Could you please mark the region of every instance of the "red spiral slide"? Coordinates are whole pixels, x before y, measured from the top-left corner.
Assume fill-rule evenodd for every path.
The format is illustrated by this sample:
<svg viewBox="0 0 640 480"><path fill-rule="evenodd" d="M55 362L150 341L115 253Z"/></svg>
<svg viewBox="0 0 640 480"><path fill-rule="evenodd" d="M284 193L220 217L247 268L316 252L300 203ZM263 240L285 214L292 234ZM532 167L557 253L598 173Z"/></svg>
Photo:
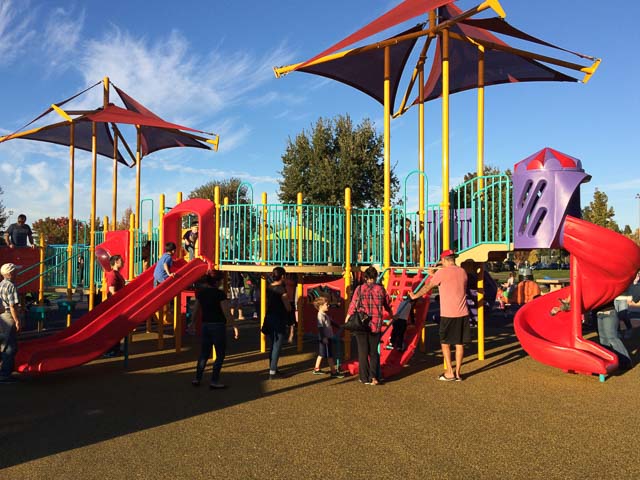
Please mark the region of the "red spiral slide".
<svg viewBox="0 0 640 480"><path fill-rule="evenodd" d="M561 237L562 245L571 255L571 285L567 287L540 297L525 305L517 312L514 321L515 332L524 350L537 361L569 372L606 375L618 369L617 356L601 346L582 337L582 316L585 311L595 309L610 302L628 287L640 267L640 248L631 240L610 230L567 215ZM552 315L550 310L560 305L560 299L571 297L571 310Z"/></svg>

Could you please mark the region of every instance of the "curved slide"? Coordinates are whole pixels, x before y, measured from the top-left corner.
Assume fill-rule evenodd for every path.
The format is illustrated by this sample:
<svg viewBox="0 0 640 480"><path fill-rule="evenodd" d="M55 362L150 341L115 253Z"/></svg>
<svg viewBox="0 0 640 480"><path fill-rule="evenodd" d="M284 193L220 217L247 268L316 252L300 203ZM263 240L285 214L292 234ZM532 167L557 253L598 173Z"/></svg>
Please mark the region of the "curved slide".
<svg viewBox="0 0 640 480"><path fill-rule="evenodd" d="M196 280L204 275L208 269L208 263L200 259L195 259L185 264L174 263L176 277L168 280L153 288L153 268L148 269L124 288L75 322L68 328L52 336L20 343L16 359L16 371L28 374L40 374L65 369L83 364L99 357L116 343Z"/></svg>
<svg viewBox="0 0 640 480"><path fill-rule="evenodd" d="M571 372L590 374L608 374L617 369L618 363L616 355L599 345L583 338L581 320L583 311L593 310L612 301L628 287L640 267L640 248L627 238L610 230L567 215L561 237L562 246L572 255L571 268L572 285L538 298L523 306L517 313L514 320L515 332L524 350L539 362ZM560 305L560 300L571 296L571 310L551 316L551 309Z"/></svg>

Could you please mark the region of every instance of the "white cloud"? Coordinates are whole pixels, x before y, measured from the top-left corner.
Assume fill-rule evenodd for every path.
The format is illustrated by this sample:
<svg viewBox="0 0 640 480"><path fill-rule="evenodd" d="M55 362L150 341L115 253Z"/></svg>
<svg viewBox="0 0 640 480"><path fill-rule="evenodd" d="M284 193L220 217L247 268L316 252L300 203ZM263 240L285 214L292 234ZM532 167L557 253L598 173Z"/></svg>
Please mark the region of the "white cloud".
<svg viewBox="0 0 640 480"><path fill-rule="evenodd" d="M61 8L56 8L48 18L45 26L44 35L44 39L45 51L50 67L59 67L68 68L73 62L74 58L73 54L76 50L84 24L85 16L84 9L79 14L72 9L68 10Z"/></svg>
<svg viewBox="0 0 640 480"><path fill-rule="evenodd" d="M152 42L144 37L135 36L114 26L102 39L92 39L86 42L78 67L87 84L106 75L117 85L159 115L176 122L198 122L195 126L207 131L211 129L208 125L214 114L244 101L247 94L272 79L271 66L277 62L290 61L293 56L281 45L259 58L247 52L222 51L219 47L206 56L193 53L190 44L180 32L174 31Z"/></svg>
<svg viewBox="0 0 640 480"><path fill-rule="evenodd" d="M30 10L30 6L28 2L14 2L11 0L2 0L0 3L0 66L10 64L17 58L24 53L24 50L34 35L32 28L32 24L34 17L34 12Z"/></svg>

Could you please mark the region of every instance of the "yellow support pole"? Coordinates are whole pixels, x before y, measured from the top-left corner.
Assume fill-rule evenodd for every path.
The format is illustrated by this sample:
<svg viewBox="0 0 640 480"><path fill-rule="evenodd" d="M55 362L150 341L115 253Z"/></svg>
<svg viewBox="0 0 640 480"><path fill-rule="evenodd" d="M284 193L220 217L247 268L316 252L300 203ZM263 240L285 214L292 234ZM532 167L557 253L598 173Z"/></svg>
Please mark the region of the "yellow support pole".
<svg viewBox="0 0 640 480"><path fill-rule="evenodd" d="M45 240L43 235L40 235L39 242L39 276L38 299L38 305L44 305L44 279L45 263L44 265L45 257Z"/></svg>
<svg viewBox="0 0 640 480"><path fill-rule="evenodd" d="M482 190L484 186L484 179L482 178L484 174L484 127L485 93L484 85L485 77L485 56L484 47L478 45L478 52L479 56L478 63L477 116L477 172L478 180L477 185L478 191Z"/></svg>
<svg viewBox="0 0 640 480"><path fill-rule="evenodd" d="M102 295L101 296L103 301L107 299L108 293L108 288L106 284L106 273L103 269L102 276L102 286L101 290ZM109 224L109 220L108 216L104 216L103 221L103 226L104 238L106 241L106 233L108 232Z"/></svg>
<svg viewBox="0 0 640 480"><path fill-rule="evenodd" d="M229 198L225 196L223 200L224 211L226 215L228 211L229 199ZM200 256L200 244L199 242L200 241L196 242L196 256ZM219 226L221 222L219 220L218 225L218 230L216 236L219 240L221 236L220 233L220 226ZM225 283L228 279L228 275L225 275ZM238 310L241 308L238 305ZM225 292L226 290L226 284L225 286ZM222 252L222 248L221 246L221 250ZM238 315L239 315L239 311L238 311ZM221 259L220 262L221 264Z"/></svg>
<svg viewBox="0 0 640 480"><path fill-rule="evenodd" d="M74 183L75 161L75 149L74 145L75 141L75 123L70 123L70 142L69 153L70 157L69 170L69 193L68 234L67 257L67 300L72 301L73 275L74 268L73 261L73 235L74 227L73 223L74 213ZM66 322L67 328L71 323L71 316L68 312Z"/></svg>
<svg viewBox="0 0 640 480"><path fill-rule="evenodd" d="M418 134L419 143L418 152L418 171L421 173L418 175L419 185L418 231L419 239L419 266L424 268L425 264L425 247L426 243L425 232L425 192L424 185L425 159L425 114L424 103L422 100L419 105L418 119L419 117ZM424 91L424 59L422 56L419 63L419 98L422 99Z"/></svg>
<svg viewBox="0 0 640 480"><path fill-rule="evenodd" d="M131 212L129 220L129 243L128 247L129 249L128 259L129 257L128 268L128 277L131 282L134 278L134 266L135 244L135 214Z"/></svg>
<svg viewBox="0 0 640 480"><path fill-rule="evenodd" d="M103 107L105 108L108 106L109 102L109 93L110 95L109 89L110 85L109 78L110 77L107 76L103 77Z"/></svg>
<svg viewBox="0 0 640 480"><path fill-rule="evenodd" d="M477 327L478 333L478 360L485 360L485 306L484 263L479 261L477 264L477 273L478 277L477 286L478 316L478 323Z"/></svg>
<svg viewBox="0 0 640 480"><path fill-rule="evenodd" d="M92 122L92 180L91 203L90 226L89 268L89 291L88 310L91 311L94 307L95 281L95 238L96 216L96 194L97 172L97 126L95 122Z"/></svg>
<svg viewBox="0 0 640 480"><path fill-rule="evenodd" d="M302 207L303 201L303 194L300 192L297 193L297 225L296 229L297 247L298 266L302 267L303 263L302 255L303 253L303 246L302 235L303 229L302 225L303 219L303 211ZM304 325L303 318L300 317L303 315L302 301L303 303L303 285L300 280L297 285L297 293L299 305L295 305L298 309L297 340L297 352L300 353L303 349Z"/></svg>
<svg viewBox="0 0 640 480"><path fill-rule="evenodd" d="M214 244L215 246L214 269L219 271L221 254L220 253L220 188L217 184L214 189L215 218Z"/></svg>
<svg viewBox="0 0 640 480"><path fill-rule="evenodd" d="M443 227L443 241L442 250L450 249L450 221L449 182L449 31L446 29L442 31L442 200L441 205L443 213L442 223Z"/></svg>
<svg viewBox="0 0 640 480"><path fill-rule="evenodd" d="M153 237L153 224L151 219L149 219L148 222L147 229L148 227L147 238L150 243Z"/></svg>
<svg viewBox="0 0 640 480"><path fill-rule="evenodd" d="M391 189L390 130L391 108L390 81L390 47L386 46L384 50L384 154L384 200L383 211L384 219L383 224L384 228L383 263L383 267L386 271L391 265ZM389 274L387 270L384 281L386 286Z"/></svg>
<svg viewBox="0 0 640 480"><path fill-rule="evenodd" d="M163 223L165 212L165 194L160 194L159 199L159 248L160 252L163 252L164 246L164 228Z"/></svg>
<svg viewBox="0 0 640 480"><path fill-rule="evenodd" d="M114 134L113 141L113 153L114 157L113 159L112 182L112 223L111 230L115 231L117 228L117 196L118 174L118 162L117 158L118 154L118 136Z"/></svg>
<svg viewBox="0 0 640 480"><path fill-rule="evenodd" d="M344 284L345 285L343 293L344 309L345 319L348 310L349 302L351 296L352 272L351 230L351 217L352 213L351 194L351 190L348 186L345 190L345 202L344 206L345 210L345 261ZM351 335L349 331L345 329L344 334L345 357L344 360L350 359L351 355Z"/></svg>
<svg viewBox="0 0 640 480"><path fill-rule="evenodd" d="M261 231L261 240L262 250L261 248L262 265L266 265L267 230L267 215L268 211L267 206L267 192L262 192L263 216L263 221ZM266 300L267 286L266 275L262 273L260 284L261 293L260 304L260 328L263 326L266 313ZM260 332L260 350L262 353L266 352L266 336Z"/></svg>
<svg viewBox="0 0 640 480"><path fill-rule="evenodd" d="M140 222L140 205L141 197L140 199L141 181L141 163L142 159L141 148L141 134L140 127L138 124L136 127L136 205L135 210L136 218L136 222ZM136 223L135 227L139 229L139 223Z"/></svg>
<svg viewBox="0 0 640 480"><path fill-rule="evenodd" d="M182 221L178 223L177 232L177 238L180 239L182 238ZM180 204L182 201L182 192L177 192L176 197L176 205ZM179 258L182 258L183 249L180 243L177 246L177 254Z"/></svg>

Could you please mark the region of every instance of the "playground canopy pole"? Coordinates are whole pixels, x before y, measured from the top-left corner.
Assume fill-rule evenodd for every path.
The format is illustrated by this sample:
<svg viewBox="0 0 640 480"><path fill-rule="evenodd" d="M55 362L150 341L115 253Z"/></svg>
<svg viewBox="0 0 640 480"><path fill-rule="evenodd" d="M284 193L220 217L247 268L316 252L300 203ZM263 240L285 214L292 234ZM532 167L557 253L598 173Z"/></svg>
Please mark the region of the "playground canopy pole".
<svg viewBox="0 0 640 480"><path fill-rule="evenodd" d="M446 29L441 32L442 38L442 205L443 239L442 250L450 249L450 218L449 187L449 31Z"/></svg>
<svg viewBox="0 0 640 480"><path fill-rule="evenodd" d="M485 83L485 54L484 47L479 45L478 48L478 72L477 105L477 190L482 196L485 193L480 193L484 187L484 122L485 100L484 81ZM478 317L478 360L485 360L484 340L485 314L485 294L484 271L484 263L479 263L477 267L478 282L477 287Z"/></svg>
<svg viewBox="0 0 640 480"><path fill-rule="evenodd" d="M348 306L351 292L352 270L351 230L351 217L352 213L351 196L351 190L348 186L345 190L345 260L344 283L344 290L343 294L345 319L348 310ZM345 360L350 359L351 336L349 330L344 330Z"/></svg>
<svg viewBox="0 0 640 480"><path fill-rule="evenodd" d="M303 195L302 192L297 192L297 208L296 206L297 214L297 224L295 238L297 238L297 252L298 266L302 267L303 263L303 252L302 225L303 221L302 212ZM298 325L297 334L297 352L301 353L303 350L304 324L299 317L297 320ZM298 316L302 313L303 291L303 284L299 278L296 287L298 301L301 305L297 305Z"/></svg>
<svg viewBox="0 0 640 480"><path fill-rule="evenodd" d="M95 244L96 208L96 188L97 166L97 126L96 122L92 122L92 185L91 202L90 225L89 269L89 293L88 310L90 311L94 308L95 272Z"/></svg>
<svg viewBox="0 0 640 480"><path fill-rule="evenodd" d="M387 271L391 264L391 246L390 242L391 222L390 189L391 174L390 161L390 128L391 110L390 79L390 46L384 48L384 147L384 203L383 207L384 221L384 237L383 268ZM385 282L389 275L385 274Z"/></svg>
<svg viewBox="0 0 640 480"><path fill-rule="evenodd" d="M70 157L69 172L69 193L68 234L67 259L67 300L71 301L72 295L72 286L73 264L72 255L73 257L73 227L74 205L74 176L75 154L74 141L75 143L75 125L72 121L70 124L70 140L69 153ZM70 322L69 315L66 321Z"/></svg>
<svg viewBox="0 0 640 480"><path fill-rule="evenodd" d="M215 234L214 247L214 267L217 271L220 266L220 257L221 259L220 245L220 186L216 185L214 189L215 220L214 229L215 227L214 236Z"/></svg>
<svg viewBox="0 0 640 480"><path fill-rule="evenodd" d="M420 247L419 258L419 267L425 267L425 194L423 176L425 169L425 114L424 103L422 100L419 105L418 118L419 118L418 127L418 142L419 140L418 152L419 190L419 206L418 213L419 217L418 221L419 249ZM424 66L426 57L426 53L423 49L418 65L419 98L423 99L424 83ZM429 18L431 19L432 12L429 12Z"/></svg>
<svg viewBox="0 0 640 480"><path fill-rule="evenodd" d="M263 217L261 232L261 240L262 250L261 248L262 265L266 265L265 261L266 259L267 233L267 193L263 191L262 195ZM260 302L260 324L261 330L264 323L266 312L266 300L267 286L266 275L261 273L260 287L261 291ZM266 352L266 338L264 334L260 332L260 350L262 353Z"/></svg>
<svg viewBox="0 0 640 480"><path fill-rule="evenodd" d="M140 193L141 171L141 133L140 126L136 124L136 190L136 222L135 227L139 229L140 211Z"/></svg>
<svg viewBox="0 0 640 480"><path fill-rule="evenodd" d="M114 133L113 144L113 150L114 154L113 161L112 188L112 230L116 230L117 226L117 196L118 174L118 137Z"/></svg>

